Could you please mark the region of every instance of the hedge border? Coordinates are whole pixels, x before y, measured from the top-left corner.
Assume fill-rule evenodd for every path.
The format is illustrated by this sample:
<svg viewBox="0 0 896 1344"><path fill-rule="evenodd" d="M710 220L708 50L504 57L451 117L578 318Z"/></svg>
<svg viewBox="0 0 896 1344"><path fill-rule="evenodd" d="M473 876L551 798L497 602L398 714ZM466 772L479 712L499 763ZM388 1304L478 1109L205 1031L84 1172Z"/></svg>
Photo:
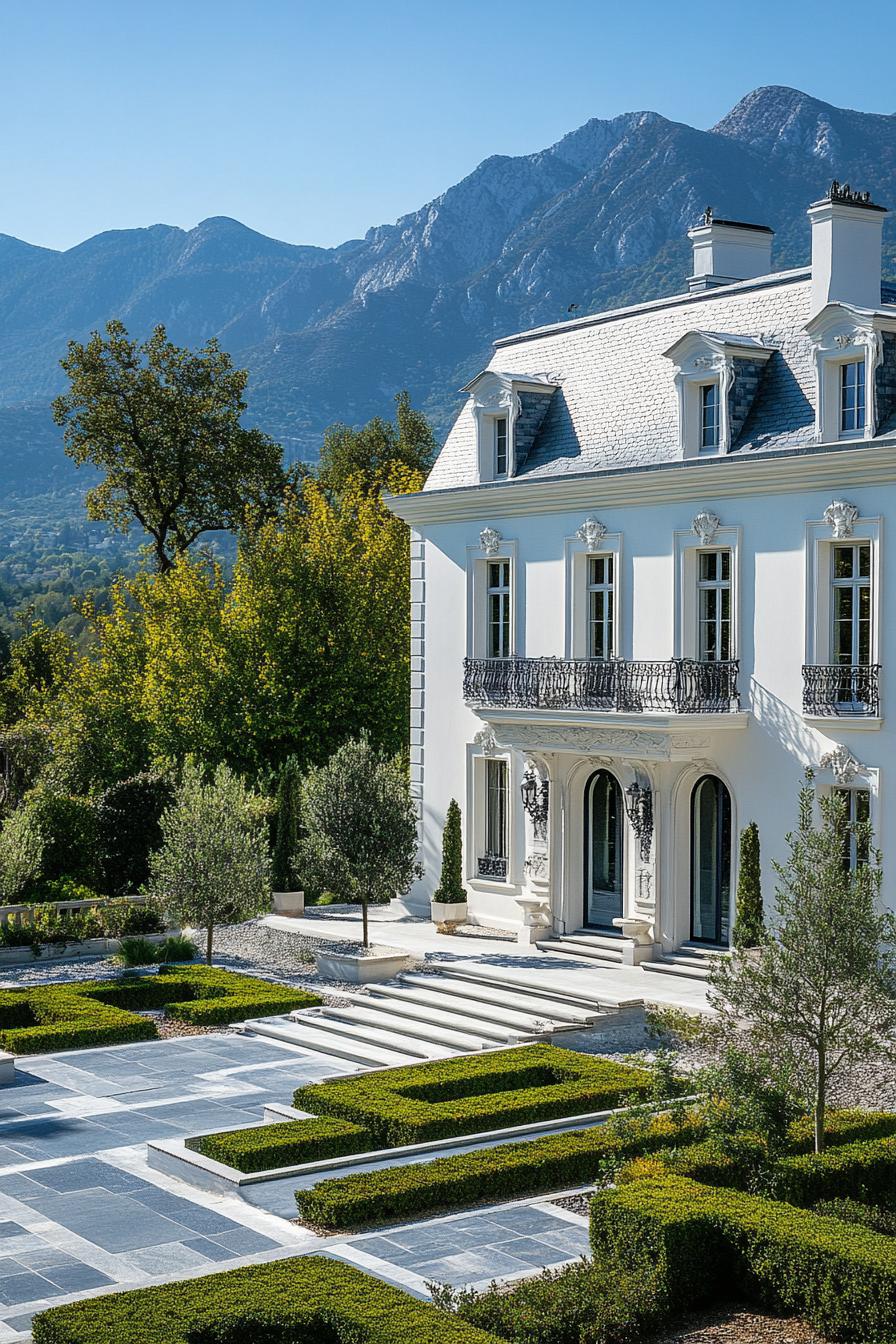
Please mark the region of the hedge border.
<svg viewBox="0 0 896 1344"><path fill-rule="evenodd" d="M270 1344L308 1339L350 1338L354 1344L500 1344L496 1337L352 1266L320 1257L297 1257L168 1284L102 1296L49 1309L33 1317L33 1344L180 1344L241 1344L261 1337Z"/></svg>
<svg viewBox="0 0 896 1344"><path fill-rule="evenodd" d="M621 1273L636 1273L649 1267L660 1270L668 1310L693 1309L714 1300L721 1293L740 1296L785 1314L798 1315L832 1338L867 1342L893 1338L896 1331L896 1243L893 1238L775 1200L731 1189L710 1187L674 1174L636 1181L596 1195L591 1204L591 1244L594 1255Z"/></svg>
<svg viewBox="0 0 896 1344"><path fill-rule="evenodd" d="M294 989L221 968L204 966L162 967L157 974L106 980L0 990L0 1048L20 1055L112 1045L159 1038L155 1023L138 1015L139 1009L164 1008L169 1015L197 1025L223 1024L255 1015L279 1012L320 1004L320 998L309 991Z"/></svg>
<svg viewBox="0 0 896 1344"><path fill-rule="evenodd" d="M703 1127L695 1116L687 1112L680 1120L669 1113L653 1117L639 1134L627 1136L606 1125L452 1155L430 1161L382 1168L319 1181L315 1186L294 1192L300 1218L314 1226L333 1231L348 1231L464 1207L481 1200L484 1189L491 1200L520 1198L593 1182L605 1172L606 1164L653 1153L675 1144L674 1162L694 1164L680 1174L692 1176L699 1163L720 1162L717 1152L700 1142ZM869 1141L896 1133L896 1113L830 1112L826 1131L829 1144L843 1144L855 1139ZM796 1147L804 1142L800 1124L791 1128Z"/></svg>

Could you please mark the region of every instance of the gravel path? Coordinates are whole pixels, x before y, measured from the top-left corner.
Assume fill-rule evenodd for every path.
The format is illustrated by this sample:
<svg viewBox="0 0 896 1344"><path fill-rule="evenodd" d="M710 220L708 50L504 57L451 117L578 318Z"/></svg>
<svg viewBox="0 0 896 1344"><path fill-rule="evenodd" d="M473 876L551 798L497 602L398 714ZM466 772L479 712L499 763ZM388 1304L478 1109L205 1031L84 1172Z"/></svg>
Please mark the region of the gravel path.
<svg viewBox="0 0 896 1344"><path fill-rule="evenodd" d="M680 1322L672 1331L650 1337L650 1344L825 1344L824 1337L799 1320L775 1318L741 1310L726 1308L709 1313L692 1316Z"/></svg>

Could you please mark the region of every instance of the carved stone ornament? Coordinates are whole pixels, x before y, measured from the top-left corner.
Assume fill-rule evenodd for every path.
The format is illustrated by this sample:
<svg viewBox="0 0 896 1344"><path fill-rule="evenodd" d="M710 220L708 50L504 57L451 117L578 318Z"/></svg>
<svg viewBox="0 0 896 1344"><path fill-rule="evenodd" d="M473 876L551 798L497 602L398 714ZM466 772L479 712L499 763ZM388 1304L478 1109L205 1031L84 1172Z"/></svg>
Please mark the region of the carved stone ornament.
<svg viewBox="0 0 896 1344"><path fill-rule="evenodd" d="M502 537L498 531L487 527L480 532L480 543L483 551L488 555L493 555L497 554Z"/></svg>
<svg viewBox="0 0 896 1344"><path fill-rule="evenodd" d="M474 743L480 747L483 755L487 756L491 756L495 755L499 747L495 734L491 726L487 725L476 733L474 737Z"/></svg>
<svg viewBox="0 0 896 1344"><path fill-rule="evenodd" d="M711 545L714 541L722 522L714 513L707 511L702 511L695 516L692 522L691 530L699 539L702 546Z"/></svg>
<svg viewBox="0 0 896 1344"><path fill-rule="evenodd" d="M835 336L835 344L841 349L851 346L854 341L854 336L850 333L842 333Z"/></svg>
<svg viewBox="0 0 896 1344"><path fill-rule="evenodd" d="M524 865L527 875L531 878L537 880L546 880L548 876L548 855L542 851L536 851L529 854Z"/></svg>
<svg viewBox="0 0 896 1344"><path fill-rule="evenodd" d="M860 764L844 744L839 745L823 755L819 761L822 768L831 770L838 784L844 786L850 785L858 775L865 773L865 767Z"/></svg>
<svg viewBox="0 0 896 1344"><path fill-rule="evenodd" d="M586 546L589 551L593 551L598 548L606 535L607 530L604 524L590 515L576 531L576 537Z"/></svg>
<svg viewBox="0 0 896 1344"><path fill-rule="evenodd" d="M712 369L715 365L715 356L702 355L694 358L692 366L696 369Z"/></svg>
<svg viewBox="0 0 896 1344"><path fill-rule="evenodd" d="M830 527L835 540L852 537L854 527L860 516L860 512L857 506L845 500L833 500L825 510L823 516L824 522Z"/></svg>

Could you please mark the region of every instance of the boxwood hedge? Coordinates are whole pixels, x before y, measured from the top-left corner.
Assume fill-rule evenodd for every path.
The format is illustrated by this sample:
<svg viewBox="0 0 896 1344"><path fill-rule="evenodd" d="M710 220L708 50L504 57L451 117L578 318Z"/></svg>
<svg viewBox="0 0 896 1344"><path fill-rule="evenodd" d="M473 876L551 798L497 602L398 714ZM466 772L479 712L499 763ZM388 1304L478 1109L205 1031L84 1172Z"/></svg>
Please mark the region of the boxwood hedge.
<svg viewBox="0 0 896 1344"><path fill-rule="evenodd" d="M298 1257L169 1284L102 1296L53 1308L34 1317L32 1327L34 1344L183 1344L303 1344L311 1339L321 1344L498 1344L496 1337L353 1267L321 1257Z"/></svg>
<svg viewBox="0 0 896 1344"><path fill-rule="evenodd" d="M222 1132L186 1140L187 1147L227 1166L246 1173L286 1167L346 1154L369 1151L373 1146L372 1136L364 1128L333 1117L322 1117L278 1123L238 1130Z"/></svg>
<svg viewBox="0 0 896 1344"><path fill-rule="evenodd" d="M896 1241L877 1232L779 1202L731 1189L712 1188L673 1174L634 1182L596 1195L591 1206L591 1238L594 1255L621 1273L660 1269L663 1295L670 1310L698 1307L722 1295L757 1302L778 1312L800 1316L834 1339L865 1342L896 1338Z"/></svg>
<svg viewBox="0 0 896 1344"><path fill-rule="evenodd" d="M164 1008L168 1015L201 1026L241 1020L254 1015L279 1013L321 1002L314 994L215 967L190 966L186 967L161 967L158 974L0 991L0 1048L22 1055L93 1046L127 1043L157 1037L155 1023L136 1014L145 1009Z"/></svg>
<svg viewBox="0 0 896 1344"><path fill-rule="evenodd" d="M388 1167L318 1182L313 1188L296 1190L295 1197L301 1219L323 1229L344 1231L476 1204L485 1195L490 1201L517 1198L592 1182L620 1159L673 1143L687 1143L699 1134L699 1121L685 1117L679 1122L664 1114L649 1121L635 1134L626 1137L605 1125L451 1155L426 1162Z"/></svg>
<svg viewBox="0 0 896 1344"><path fill-rule="evenodd" d="M366 1127L382 1147L417 1143L540 1120L614 1108L643 1098L651 1084L647 1071L542 1043L508 1050L454 1058L371 1073L346 1080L334 1080L300 1087L295 1093L295 1105L316 1115L332 1115Z"/></svg>
<svg viewBox="0 0 896 1344"><path fill-rule="evenodd" d="M484 1191L490 1200L513 1199L593 1182L626 1159L666 1150L665 1159L680 1173L712 1183L738 1184L734 1160L701 1138L703 1125L695 1113L663 1114L622 1130L606 1125L452 1155L425 1162L376 1169L322 1181L309 1189L297 1190L295 1196L300 1217L316 1227L342 1231L463 1207L482 1199ZM829 1145L896 1134L896 1113L829 1112L826 1129ZM807 1142L801 1122L791 1128L792 1143L799 1149Z"/></svg>

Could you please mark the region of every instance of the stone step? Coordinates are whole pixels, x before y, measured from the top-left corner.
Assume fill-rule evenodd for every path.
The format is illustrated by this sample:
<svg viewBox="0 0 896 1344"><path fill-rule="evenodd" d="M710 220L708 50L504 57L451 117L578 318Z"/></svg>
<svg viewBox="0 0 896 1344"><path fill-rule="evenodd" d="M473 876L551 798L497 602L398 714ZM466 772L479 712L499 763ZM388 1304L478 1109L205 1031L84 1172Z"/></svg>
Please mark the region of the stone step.
<svg viewBox="0 0 896 1344"><path fill-rule="evenodd" d="M452 1032L473 1033L476 1039L484 1042L484 1047L478 1044L476 1048L494 1048L504 1045L511 1045L527 1036L524 1032L500 1027L498 1024L480 1019L472 1020L469 1011L455 1004L452 1008L439 1003L437 1009L426 999L418 1002L417 991L410 989L402 993L400 986L377 985L369 987L369 997L365 995L366 1001L413 1023L431 1024L435 1016L439 1024Z"/></svg>
<svg viewBox="0 0 896 1344"><path fill-rule="evenodd" d="M468 998L484 1003L498 1005L528 1013L537 1012L560 1022L584 1026L590 1025L600 1013L597 1009L587 1009L564 1000L558 995L552 996L541 993L535 984L523 986L509 983L492 982L471 972L459 977L449 968L444 968L437 977L425 977L430 981L437 979L448 992L457 992ZM446 978L462 979L462 988L444 984Z"/></svg>
<svg viewBox="0 0 896 1344"><path fill-rule="evenodd" d="M479 993L475 982L461 982L442 975L422 975L412 971L401 974L398 983L401 987L410 986L416 991L437 992L456 1002L461 1012L467 1013L479 1023L495 1023L502 1027L510 1027L523 1032L529 1032L534 1026L541 1032L541 1025L547 1018L559 1029L583 1025L580 1021L560 1019L552 1015L547 1004L534 1004L527 994ZM511 997L515 1002L508 1002Z"/></svg>
<svg viewBox="0 0 896 1344"><path fill-rule="evenodd" d="M708 975L708 968L701 964L697 964L687 959L677 959L670 956L658 958L641 963L641 969L649 972L669 974L702 982L706 982Z"/></svg>
<svg viewBox="0 0 896 1344"><path fill-rule="evenodd" d="M621 939L608 935L597 934L588 930L579 930L572 934L560 935L560 941L574 948L582 947L605 954L607 958L619 964L622 964L622 956Z"/></svg>
<svg viewBox="0 0 896 1344"><path fill-rule="evenodd" d="M491 1024L504 1040L520 1039L542 1031L541 1023L544 1019L539 1014L530 1012L525 1013L469 998L451 988L439 986L432 988L424 987L425 982L431 982L439 977L419 976L403 976L394 986L378 985L370 987L371 996L380 997L402 997L467 1018L468 1025L478 1032L484 1024Z"/></svg>
<svg viewBox="0 0 896 1344"><path fill-rule="evenodd" d="M419 1062L419 1059L406 1052L370 1045L344 1037L325 1029L310 1026L307 1021L298 1022L287 1016L262 1019L252 1019L243 1025L254 1034L285 1042L324 1057L344 1060L374 1068Z"/></svg>
<svg viewBox="0 0 896 1344"><path fill-rule="evenodd" d="M314 1016L307 1019L314 1025L348 1038L415 1056L420 1059L437 1059L450 1057L458 1053L458 1048L423 1039L404 1030L401 1021L386 1013L365 1012L361 1010L342 1010L327 1008L323 1013L315 1012ZM292 1013L292 1020L303 1020Z"/></svg>
<svg viewBox="0 0 896 1344"><path fill-rule="evenodd" d="M538 997L539 1006L549 1007L552 1001L585 1009L599 1016L615 1009L642 1006L643 1000L636 997L621 1000L616 996L598 992L589 992L577 983L573 988L560 981L547 979L553 969L563 975L567 970L561 963L545 960L539 968L526 971L508 967L479 967L446 965L440 969L440 974L515 989Z"/></svg>
<svg viewBox="0 0 896 1344"><path fill-rule="evenodd" d="M401 1005L399 1000L373 1000L366 993L340 993L340 998L349 1000L353 1007L328 1007L327 1014L349 1020L366 1020L375 1025L389 1026L405 1033L410 1037L449 1047L457 1051L475 1051L492 1046L494 1042L488 1038L433 1022L431 1013L417 1004Z"/></svg>
<svg viewBox="0 0 896 1344"><path fill-rule="evenodd" d="M616 955L599 946L591 946L583 942L577 942L565 937L540 941L537 946L543 952L559 953L585 960L593 961L607 967L621 965L621 953Z"/></svg>

